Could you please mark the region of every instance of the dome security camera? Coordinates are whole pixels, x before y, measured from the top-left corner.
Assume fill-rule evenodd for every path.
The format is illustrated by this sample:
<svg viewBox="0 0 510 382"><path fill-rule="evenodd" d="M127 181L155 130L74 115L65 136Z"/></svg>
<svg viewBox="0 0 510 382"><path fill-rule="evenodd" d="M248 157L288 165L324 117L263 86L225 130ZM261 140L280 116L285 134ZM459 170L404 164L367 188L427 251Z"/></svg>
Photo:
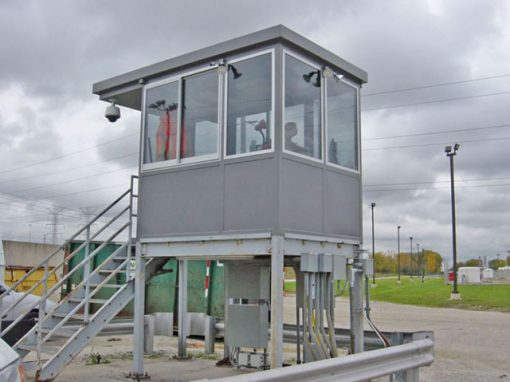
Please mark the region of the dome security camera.
<svg viewBox="0 0 510 382"><path fill-rule="evenodd" d="M116 122L121 116L120 113L120 108L115 105L115 100L111 100L111 105L109 105L106 109L105 113L105 117L112 123Z"/></svg>

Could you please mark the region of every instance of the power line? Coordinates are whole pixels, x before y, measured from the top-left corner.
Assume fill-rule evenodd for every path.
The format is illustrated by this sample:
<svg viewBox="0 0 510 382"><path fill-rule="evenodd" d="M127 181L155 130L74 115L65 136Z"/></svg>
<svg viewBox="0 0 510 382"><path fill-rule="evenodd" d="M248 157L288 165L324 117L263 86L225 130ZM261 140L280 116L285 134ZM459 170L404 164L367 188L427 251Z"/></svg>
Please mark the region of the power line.
<svg viewBox="0 0 510 382"><path fill-rule="evenodd" d="M382 140L386 139L411 137L418 136L435 135L452 133L461 132L481 130L497 128L509 127L510 124L504 124L500 125L496 125L480 127L466 128L462 129L458 129L443 131L439 131L425 132L409 134L390 136L383 137L365 138L361 140L363 141Z"/></svg>
<svg viewBox="0 0 510 382"><path fill-rule="evenodd" d="M489 93L485 94L468 96L447 98L436 100L418 102L412 103L392 105L383 107L373 108L369 108L361 110L361 112L390 109L397 108L413 106L429 104L448 102L470 99L486 97L504 95L510 94L510 90L505 92Z"/></svg>
<svg viewBox="0 0 510 382"><path fill-rule="evenodd" d="M390 146L374 148L365 148L361 151L365 151L384 150L391 149L412 148L421 147L434 146L438 146L448 144L451 142L443 142L441 143L434 143L414 144L408 145ZM469 143L487 141L493 141L506 140L510 139L510 137L499 137L495 138L486 138L476 139L470 140L458 141L459 145L461 142L462 144Z"/></svg>
<svg viewBox="0 0 510 382"><path fill-rule="evenodd" d="M439 180L435 181L412 182L400 183L390 183L372 184L368 184L362 186L364 187L368 187L391 186L396 186L413 185L426 184L445 183L449 183L451 180ZM455 180L455 183L469 182L484 181L490 181L505 180L510 179L510 177L498 177L496 178L483 178L471 179Z"/></svg>
<svg viewBox="0 0 510 382"><path fill-rule="evenodd" d="M10 192L22 193L33 190L38 189L59 185L66 184L86 179L99 176L113 173L126 170L132 169L136 167L137 166L133 166L125 168L125 167L110 171L103 172L89 175L64 181L59 182L50 184L23 189L19 189Z"/></svg>
<svg viewBox="0 0 510 382"><path fill-rule="evenodd" d="M445 86L473 82L506 77L510 77L510 74L503 74L501 75L497 75L477 78L473 79L454 81L438 83L427 85L413 87L396 89L381 91L370 93L363 94L362 97L369 97L383 94L387 94L403 92L414 90L418 90Z"/></svg>
<svg viewBox="0 0 510 382"><path fill-rule="evenodd" d="M112 158L102 161L95 162L90 164L83 165L67 168L51 172L45 173L39 173L36 175L27 176L19 178L13 178L6 180L0 181L0 184L7 183L16 182L29 179L46 176L52 175L64 172L78 169L82 168L95 166L101 164L128 157L138 155L138 151L134 153L132 153ZM123 167L126 168L128 167Z"/></svg>
<svg viewBox="0 0 510 382"><path fill-rule="evenodd" d="M406 188L384 189L375 189L363 190L363 192L382 192L405 191L428 190L434 190L449 189L449 186L439 187L420 187ZM510 183L505 183L503 184L493 184L471 185L462 185L455 188L475 188L498 187L503 187L510 186Z"/></svg>
<svg viewBox="0 0 510 382"><path fill-rule="evenodd" d="M140 133L133 133L108 141L77 151L62 155L46 160L35 163L25 165L14 168L7 170L0 171L0 174L4 174L22 169L36 166L42 164L50 162L81 153L106 145L110 144L129 137L134 135L138 135Z"/></svg>

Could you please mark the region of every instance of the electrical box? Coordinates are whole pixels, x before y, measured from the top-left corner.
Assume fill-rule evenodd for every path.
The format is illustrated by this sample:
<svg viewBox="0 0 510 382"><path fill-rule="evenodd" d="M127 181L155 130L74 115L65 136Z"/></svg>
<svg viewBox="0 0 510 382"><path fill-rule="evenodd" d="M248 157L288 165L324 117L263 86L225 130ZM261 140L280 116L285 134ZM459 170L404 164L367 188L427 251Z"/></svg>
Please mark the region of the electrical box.
<svg viewBox="0 0 510 382"><path fill-rule="evenodd" d="M266 348L268 341L269 319L270 279L270 267L257 264L244 264L240 263L226 262L226 284L227 302L226 323L225 327L226 333L226 341L230 347Z"/></svg>
<svg viewBox="0 0 510 382"><path fill-rule="evenodd" d="M374 271L373 266L373 259L363 259L363 269L366 276L372 276Z"/></svg>
<svg viewBox="0 0 510 382"><path fill-rule="evenodd" d="M329 254L310 254L306 253L301 255L301 264L300 268L301 272L308 272L315 273L319 272L326 273L332 273L334 280L347 280L346 267L346 262L347 260L345 256Z"/></svg>
<svg viewBox="0 0 510 382"><path fill-rule="evenodd" d="M267 353L247 352L239 352L238 363L240 367L246 367L250 368L265 369L267 366Z"/></svg>

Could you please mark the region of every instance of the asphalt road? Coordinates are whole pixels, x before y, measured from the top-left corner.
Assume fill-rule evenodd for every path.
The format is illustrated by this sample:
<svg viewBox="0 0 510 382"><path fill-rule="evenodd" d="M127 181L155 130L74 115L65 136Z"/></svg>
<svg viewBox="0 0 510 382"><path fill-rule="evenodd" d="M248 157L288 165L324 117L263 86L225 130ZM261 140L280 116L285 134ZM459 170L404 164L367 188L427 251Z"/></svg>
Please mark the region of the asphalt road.
<svg viewBox="0 0 510 382"><path fill-rule="evenodd" d="M510 382L510 313L439 308L430 308L379 302L372 302L371 307L371 319L381 331L410 331L429 330L434 331L435 339L435 362L431 367L421 369L420 381L493 381ZM349 319L349 309L348 298L337 298L335 313L337 327L348 327ZM294 323L294 299L289 296L286 300L286 321Z"/></svg>

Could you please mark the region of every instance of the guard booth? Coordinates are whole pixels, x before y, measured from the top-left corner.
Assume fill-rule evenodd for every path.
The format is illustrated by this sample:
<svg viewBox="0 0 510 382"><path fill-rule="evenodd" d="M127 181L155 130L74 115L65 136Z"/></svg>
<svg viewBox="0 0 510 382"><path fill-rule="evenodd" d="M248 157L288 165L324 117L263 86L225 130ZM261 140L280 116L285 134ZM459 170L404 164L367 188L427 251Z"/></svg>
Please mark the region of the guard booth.
<svg viewBox="0 0 510 382"><path fill-rule="evenodd" d="M177 258L183 272L179 272L179 354L186 355L186 264L189 259L221 259L226 267L226 352L234 364L264 368L267 359L272 368L282 366L283 330L283 265L295 266L297 273L298 360L304 351L304 361L333 357L335 350L324 327L334 326L332 281L350 277L354 352L362 350L361 277L364 267L358 263L358 250L362 240L362 219L359 105L359 89L367 79L366 72L283 26L279 25L180 56L96 83L93 90L102 100L141 111L141 126L137 239L139 243L137 271L142 272L144 261L153 257ZM135 299L135 312L143 309L143 282L139 282ZM141 344L135 340L135 372L143 371L143 365L136 366Z"/></svg>

